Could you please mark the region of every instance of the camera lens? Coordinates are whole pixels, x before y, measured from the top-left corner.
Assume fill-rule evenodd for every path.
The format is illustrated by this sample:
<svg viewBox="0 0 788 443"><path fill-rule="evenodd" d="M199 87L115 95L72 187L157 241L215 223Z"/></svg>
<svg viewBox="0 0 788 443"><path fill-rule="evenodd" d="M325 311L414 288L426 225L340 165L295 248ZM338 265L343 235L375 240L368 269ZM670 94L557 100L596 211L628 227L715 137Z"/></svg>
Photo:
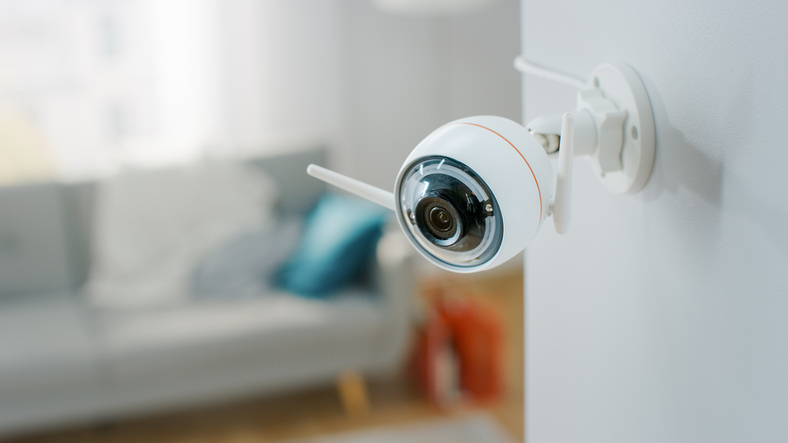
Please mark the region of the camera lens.
<svg viewBox="0 0 788 443"><path fill-rule="evenodd" d="M436 194L432 194L427 196L419 201L416 210L416 216L418 223L425 235L434 238L441 245L451 245L461 237L457 234L462 230L462 222L460 219L460 215L454 206L447 200Z"/></svg>
<svg viewBox="0 0 788 443"><path fill-rule="evenodd" d="M437 207L433 207L430 212L428 220L430 225L430 228L434 231L443 232L447 232L454 226L454 222L451 216L448 212L441 208Z"/></svg>

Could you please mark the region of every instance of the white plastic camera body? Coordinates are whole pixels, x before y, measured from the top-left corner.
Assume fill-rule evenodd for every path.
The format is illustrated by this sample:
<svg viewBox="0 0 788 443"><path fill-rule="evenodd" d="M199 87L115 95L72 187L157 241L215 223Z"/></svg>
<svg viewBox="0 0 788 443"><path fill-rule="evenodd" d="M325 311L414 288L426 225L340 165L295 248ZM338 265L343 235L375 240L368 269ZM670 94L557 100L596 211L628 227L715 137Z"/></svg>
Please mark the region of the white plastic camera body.
<svg viewBox="0 0 788 443"><path fill-rule="evenodd" d="M568 229L571 199L571 170L573 150L573 118L567 113L563 120L558 174L554 172L548 156L538 141L523 126L502 117L484 116L464 118L440 127L419 143L407 158L397 177L393 194L318 166L310 165L307 171L310 175L354 193L395 211L398 222L409 241L425 258L440 267L454 272L467 273L493 268L505 262L526 248L551 212L557 232L564 233Z"/></svg>
<svg viewBox="0 0 788 443"><path fill-rule="evenodd" d="M395 186L397 220L410 241L423 256L438 266L456 272L466 273L492 268L512 258L528 245L548 216L555 189L555 175L547 155L537 140L522 126L508 119L492 116L477 116L458 120L440 127L418 144L405 161L398 175ZM465 243L472 239L470 246L462 247L462 240L449 246L439 246L431 230L429 215L422 202L431 194L458 201L454 206L463 206L464 216L457 217L457 222L475 225L463 226ZM435 189L436 183L446 178L458 181L460 190ZM481 212L479 217L468 216L475 212Z"/></svg>

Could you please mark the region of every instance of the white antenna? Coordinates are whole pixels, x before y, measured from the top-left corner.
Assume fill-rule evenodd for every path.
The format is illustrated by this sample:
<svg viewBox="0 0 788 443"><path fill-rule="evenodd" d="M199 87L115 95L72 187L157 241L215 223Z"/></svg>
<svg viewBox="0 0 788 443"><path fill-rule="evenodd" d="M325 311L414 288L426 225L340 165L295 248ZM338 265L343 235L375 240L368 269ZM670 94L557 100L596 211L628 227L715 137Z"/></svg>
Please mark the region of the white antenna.
<svg viewBox="0 0 788 443"><path fill-rule="evenodd" d="M310 164L307 169L307 173L312 176L325 182L355 194L393 211L395 210L395 199L393 193L384 190L362 182L314 164Z"/></svg>
<svg viewBox="0 0 788 443"><path fill-rule="evenodd" d="M563 115L559 147L558 167L555 196L553 204L553 211L552 215L556 232L560 234L564 234L568 231L571 218L572 184L574 145L574 120L571 113L567 113Z"/></svg>

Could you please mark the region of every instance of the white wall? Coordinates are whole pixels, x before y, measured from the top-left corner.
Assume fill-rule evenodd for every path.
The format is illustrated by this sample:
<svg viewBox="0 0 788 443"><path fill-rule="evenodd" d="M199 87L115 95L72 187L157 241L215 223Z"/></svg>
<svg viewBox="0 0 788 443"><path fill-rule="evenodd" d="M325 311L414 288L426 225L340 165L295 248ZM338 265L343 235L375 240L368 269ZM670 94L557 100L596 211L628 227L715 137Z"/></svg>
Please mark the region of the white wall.
<svg viewBox="0 0 788 443"><path fill-rule="evenodd" d="M345 144L346 99L342 86L345 57L345 6L341 0L327 0L316 2L312 0L224 0L221 13L223 52L222 56L224 97L223 116L227 146L243 149L260 149L260 145L311 143L316 140L334 146Z"/></svg>
<svg viewBox="0 0 788 443"><path fill-rule="evenodd" d="M576 165L574 226L568 235L560 238L545 228L526 253L526 433L528 442L776 442L788 439L788 175L785 171L788 153L783 140L788 71L788 3L777 1L644 1L605 0L597 2L558 0L522 3L523 49L531 60L585 77L596 64L608 61L626 61L639 72L653 101L657 133L657 153L653 174L643 193L633 196L613 196L603 189L580 159ZM573 91L527 76L524 90L525 120L543 113L573 108Z"/></svg>
<svg viewBox="0 0 788 443"><path fill-rule="evenodd" d="M402 162L419 141L439 126L451 120L470 115L493 114L520 120L520 77L512 67L512 60L519 52L519 3L515 0L500 0L491 7L471 13L447 16L415 16L390 14L377 9L372 1L332 0L317 2L310 0L233 0L224 7L225 72L227 145L243 149L270 144L319 141L328 144L332 151L332 168L382 187L391 189Z"/></svg>
<svg viewBox="0 0 788 443"><path fill-rule="evenodd" d="M347 1L345 87L348 100L347 125L348 143L347 150L340 150L337 168L375 185L391 189L402 162L418 142L439 126L457 118L483 114L501 115L516 120L520 120L520 78L512 66L513 59L519 52L519 6L516 0L500 0L493 7L473 13L453 16L429 17L390 15L377 10L370 1Z"/></svg>

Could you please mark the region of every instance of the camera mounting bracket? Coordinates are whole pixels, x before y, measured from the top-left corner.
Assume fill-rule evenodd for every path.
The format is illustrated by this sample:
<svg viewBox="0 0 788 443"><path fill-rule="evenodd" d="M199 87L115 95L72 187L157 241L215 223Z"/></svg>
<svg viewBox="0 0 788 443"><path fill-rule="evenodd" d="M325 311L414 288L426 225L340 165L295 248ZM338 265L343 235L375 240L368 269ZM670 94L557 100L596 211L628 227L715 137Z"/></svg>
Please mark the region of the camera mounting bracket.
<svg viewBox="0 0 788 443"><path fill-rule="evenodd" d="M625 64L603 64L594 69L584 89L579 90L575 115L575 155L586 157L602 183L611 192L621 194L638 192L646 183L652 171L655 149L655 129L651 104L645 88L637 73ZM527 128L542 144L548 153L554 152L561 129L562 115L537 118L528 124Z"/></svg>

